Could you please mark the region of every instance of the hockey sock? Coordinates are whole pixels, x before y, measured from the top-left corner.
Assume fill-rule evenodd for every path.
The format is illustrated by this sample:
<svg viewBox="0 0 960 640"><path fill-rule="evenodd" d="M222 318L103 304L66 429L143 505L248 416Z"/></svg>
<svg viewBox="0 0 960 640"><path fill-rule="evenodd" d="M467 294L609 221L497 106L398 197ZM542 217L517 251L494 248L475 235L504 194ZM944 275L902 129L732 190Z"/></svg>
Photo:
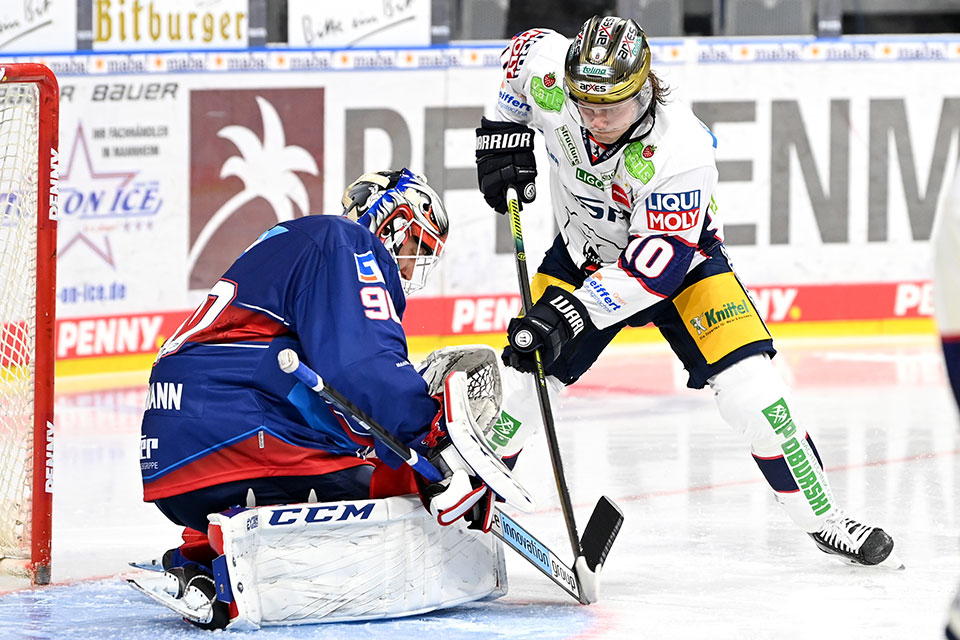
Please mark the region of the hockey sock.
<svg viewBox="0 0 960 640"><path fill-rule="evenodd" d="M824 520L836 504L817 452L805 428L798 424L789 390L765 354L750 357L731 366L710 380L721 415L725 421L749 442L756 462L787 513L804 531L814 532L819 530Z"/></svg>

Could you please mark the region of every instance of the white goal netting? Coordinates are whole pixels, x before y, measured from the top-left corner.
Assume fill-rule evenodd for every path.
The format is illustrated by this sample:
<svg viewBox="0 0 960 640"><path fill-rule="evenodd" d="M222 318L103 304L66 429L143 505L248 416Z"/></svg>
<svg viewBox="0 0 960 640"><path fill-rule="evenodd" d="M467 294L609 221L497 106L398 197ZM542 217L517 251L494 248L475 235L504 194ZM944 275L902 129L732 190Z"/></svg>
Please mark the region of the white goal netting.
<svg viewBox="0 0 960 640"><path fill-rule="evenodd" d="M37 268L39 91L34 83L0 84L0 559L29 559L31 544L31 492L33 463L34 395L36 375L35 361ZM11 563L5 562L3 567L9 571Z"/></svg>

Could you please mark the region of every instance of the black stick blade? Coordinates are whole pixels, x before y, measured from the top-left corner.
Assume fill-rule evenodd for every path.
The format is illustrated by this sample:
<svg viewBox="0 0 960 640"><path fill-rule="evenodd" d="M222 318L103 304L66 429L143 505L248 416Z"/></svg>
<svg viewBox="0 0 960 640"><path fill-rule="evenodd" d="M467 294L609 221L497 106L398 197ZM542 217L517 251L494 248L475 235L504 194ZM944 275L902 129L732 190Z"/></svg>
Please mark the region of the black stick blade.
<svg viewBox="0 0 960 640"><path fill-rule="evenodd" d="M590 571L596 571L597 566L603 564L620 530L624 517L619 507L610 499L606 496L602 496L597 503L581 538L581 550Z"/></svg>

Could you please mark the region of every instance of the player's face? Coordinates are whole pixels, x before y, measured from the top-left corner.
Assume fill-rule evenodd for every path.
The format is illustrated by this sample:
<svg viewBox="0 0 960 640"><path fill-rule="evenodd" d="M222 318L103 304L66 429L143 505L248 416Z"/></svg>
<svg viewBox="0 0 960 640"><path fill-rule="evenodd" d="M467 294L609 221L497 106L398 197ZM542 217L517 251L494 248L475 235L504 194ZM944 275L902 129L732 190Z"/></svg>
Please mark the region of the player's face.
<svg viewBox="0 0 960 640"><path fill-rule="evenodd" d="M405 280L409 281L413 279L415 270L417 263L417 257L431 255L430 249L425 245L421 243L418 237L414 234L409 234L407 238L397 253L397 260L401 276Z"/></svg>
<svg viewBox="0 0 960 640"><path fill-rule="evenodd" d="M640 117L638 100L628 99L622 102L606 105L577 102L577 108L584 126L593 136L596 140L602 143L613 143Z"/></svg>

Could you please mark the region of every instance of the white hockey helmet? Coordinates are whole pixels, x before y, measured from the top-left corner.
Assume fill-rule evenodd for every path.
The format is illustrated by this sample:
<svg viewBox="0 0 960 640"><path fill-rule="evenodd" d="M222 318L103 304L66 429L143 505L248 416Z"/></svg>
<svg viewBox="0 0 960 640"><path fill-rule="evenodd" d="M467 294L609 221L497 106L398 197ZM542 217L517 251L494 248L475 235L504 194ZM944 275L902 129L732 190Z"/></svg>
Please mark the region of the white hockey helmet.
<svg viewBox="0 0 960 640"><path fill-rule="evenodd" d="M400 272L404 293L409 295L422 288L441 255L449 232L449 221L439 196L427 183L425 178L405 168L399 171L388 171L364 174L347 188L342 196L343 215L365 226L379 238L394 259ZM414 261L411 269L406 261Z"/></svg>

